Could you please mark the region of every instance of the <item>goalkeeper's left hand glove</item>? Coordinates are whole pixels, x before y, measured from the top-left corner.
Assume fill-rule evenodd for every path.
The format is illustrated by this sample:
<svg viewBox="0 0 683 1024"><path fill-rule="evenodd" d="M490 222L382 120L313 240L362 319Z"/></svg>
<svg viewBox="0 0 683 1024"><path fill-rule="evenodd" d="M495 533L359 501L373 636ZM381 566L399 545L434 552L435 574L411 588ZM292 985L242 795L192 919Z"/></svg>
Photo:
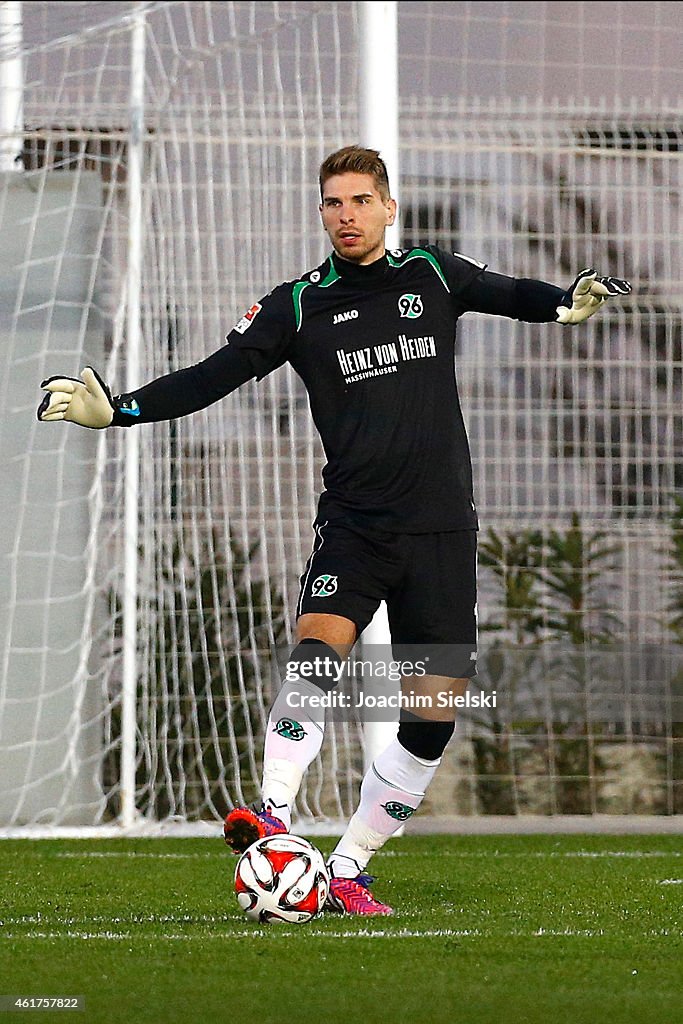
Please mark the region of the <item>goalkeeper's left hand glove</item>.
<svg viewBox="0 0 683 1024"><path fill-rule="evenodd" d="M609 297L630 294L632 287L628 281L610 277L599 277L593 268L582 270L570 288L565 293L561 303L557 308L557 322L564 324L578 324L592 316Z"/></svg>

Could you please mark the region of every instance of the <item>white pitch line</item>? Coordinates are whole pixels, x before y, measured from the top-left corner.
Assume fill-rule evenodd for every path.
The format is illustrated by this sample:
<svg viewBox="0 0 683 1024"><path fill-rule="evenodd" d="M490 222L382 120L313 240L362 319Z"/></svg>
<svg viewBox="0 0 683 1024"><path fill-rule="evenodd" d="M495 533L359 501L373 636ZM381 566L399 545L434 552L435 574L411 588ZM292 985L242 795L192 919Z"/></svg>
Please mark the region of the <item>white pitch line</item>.
<svg viewBox="0 0 683 1024"><path fill-rule="evenodd" d="M0 932L0 940L50 940L61 939L91 941L180 941L215 940L231 942L244 939L271 940L289 939L295 936L313 938L318 942L325 938L337 940L376 939L469 938L535 938L558 937L601 938L608 937L611 933L603 929L557 929L540 927L533 931L514 930L506 932L475 929L392 930L380 929L373 931L367 929L345 932L302 928L296 931L274 925L269 927L246 929L230 933L214 932L197 935L177 933L162 935L151 933L104 931L40 931L8 933ZM671 929L654 929L641 934L640 938L669 937L683 937L683 931Z"/></svg>
<svg viewBox="0 0 683 1024"><path fill-rule="evenodd" d="M210 852L198 853L158 853L127 851L63 851L55 854L57 858L75 859L84 858L119 858L142 859L171 859L175 860L198 859L212 859L218 857L226 858L226 854L223 850L219 853Z"/></svg>
<svg viewBox="0 0 683 1024"><path fill-rule="evenodd" d="M67 918L57 919L45 914L23 915L16 917L3 917L0 925L14 925L35 924L47 926L53 923L68 926L93 924L98 925L120 925L159 924L163 925L174 924L210 924L214 925L223 924L229 924L240 917L237 912L233 914L215 915L134 914L123 917L110 917L101 915L73 916Z"/></svg>
<svg viewBox="0 0 683 1024"><path fill-rule="evenodd" d="M573 929L567 928L559 930L548 928L540 928L532 933L534 937L557 936L586 937L601 937L606 934L603 929Z"/></svg>
<svg viewBox="0 0 683 1024"><path fill-rule="evenodd" d="M653 851L624 850L604 851L533 851L525 852L495 851L490 852L478 851L438 851L438 857L449 857L461 859L555 859L574 858L598 859L613 858L640 859L674 857L678 858L683 856L683 851L676 850L670 851L657 850ZM225 852L194 853L157 853L126 851L66 851L55 854L55 857L77 859L83 858L164 859L217 859L226 860ZM414 851L389 850L378 853L378 858L410 857L434 857L434 851Z"/></svg>
<svg viewBox="0 0 683 1024"><path fill-rule="evenodd" d="M172 933L161 935L150 933L102 931L96 932L70 930L65 932L55 931L33 931L25 933L0 933L0 939L68 939L116 941L142 940L169 941L193 941L211 939L230 941L247 938L258 939L277 939L297 936L304 937L343 939L368 938L430 938L479 936L485 934L476 929L453 930L449 929L419 930L415 931L405 929L396 931L382 930L373 931L365 929L349 932L335 932L318 929L304 929L296 931L282 929L277 924L264 928L244 929L230 933L214 932L195 934Z"/></svg>
<svg viewBox="0 0 683 1024"><path fill-rule="evenodd" d="M478 851L437 851L437 857L452 857L466 859L531 859L598 858L630 858L637 859L646 858L679 857L683 856L683 851L618 851L545 851L514 852L494 850L490 852ZM378 857L431 857L435 856L435 851L406 851L391 850L379 852Z"/></svg>

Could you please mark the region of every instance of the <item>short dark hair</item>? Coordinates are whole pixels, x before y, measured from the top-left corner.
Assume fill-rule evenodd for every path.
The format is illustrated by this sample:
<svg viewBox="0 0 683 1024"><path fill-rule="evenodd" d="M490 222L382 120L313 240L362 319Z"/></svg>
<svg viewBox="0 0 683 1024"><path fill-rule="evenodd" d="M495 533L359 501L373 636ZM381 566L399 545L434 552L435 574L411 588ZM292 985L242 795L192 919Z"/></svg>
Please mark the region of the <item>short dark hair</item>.
<svg viewBox="0 0 683 1024"><path fill-rule="evenodd" d="M321 200L323 196L323 187L328 178L333 176L346 173L359 173L372 175L376 189L384 201L390 198L390 191L387 170L386 166L378 151L362 147L357 144L339 149L328 156L321 165L319 175L319 181Z"/></svg>

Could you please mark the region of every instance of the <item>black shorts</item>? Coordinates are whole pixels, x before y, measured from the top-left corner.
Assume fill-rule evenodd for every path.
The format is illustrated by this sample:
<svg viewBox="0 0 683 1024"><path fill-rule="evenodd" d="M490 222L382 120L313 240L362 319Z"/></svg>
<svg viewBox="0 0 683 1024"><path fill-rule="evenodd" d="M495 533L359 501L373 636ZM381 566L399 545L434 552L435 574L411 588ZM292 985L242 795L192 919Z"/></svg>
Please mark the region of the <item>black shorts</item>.
<svg viewBox="0 0 683 1024"><path fill-rule="evenodd" d="M476 577L477 533L472 529L424 534L397 534L374 530L335 520L316 524L316 541L301 580L297 617L309 613L324 613L342 616L354 622L360 635L373 617L381 601L386 601L394 658L405 661L429 655L430 673L468 679L476 674Z"/></svg>

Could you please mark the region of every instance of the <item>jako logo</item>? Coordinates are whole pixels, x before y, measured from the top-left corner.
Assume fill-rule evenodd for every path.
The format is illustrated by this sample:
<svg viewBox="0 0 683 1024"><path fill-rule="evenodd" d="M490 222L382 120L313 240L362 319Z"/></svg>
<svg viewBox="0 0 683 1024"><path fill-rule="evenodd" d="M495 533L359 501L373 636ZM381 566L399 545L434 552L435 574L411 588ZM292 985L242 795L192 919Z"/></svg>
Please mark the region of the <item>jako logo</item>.
<svg viewBox="0 0 683 1024"><path fill-rule="evenodd" d="M311 589L312 596L317 597L324 597L331 596L338 591L338 577L327 574L322 574L313 581Z"/></svg>
<svg viewBox="0 0 683 1024"><path fill-rule="evenodd" d="M334 314L333 319L333 325L343 322L356 319L359 317L359 313L357 309L352 309L344 312Z"/></svg>
<svg viewBox="0 0 683 1024"><path fill-rule="evenodd" d="M234 330L243 335L251 325L262 308L261 304L255 303L244 315L235 326Z"/></svg>
<svg viewBox="0 0 683 1024"><path fill-rule="evenodd" d="M424 308L420 295L405 293L399 298L398 303L399 312L401 318L415 319L422 315Z"/></svg>

